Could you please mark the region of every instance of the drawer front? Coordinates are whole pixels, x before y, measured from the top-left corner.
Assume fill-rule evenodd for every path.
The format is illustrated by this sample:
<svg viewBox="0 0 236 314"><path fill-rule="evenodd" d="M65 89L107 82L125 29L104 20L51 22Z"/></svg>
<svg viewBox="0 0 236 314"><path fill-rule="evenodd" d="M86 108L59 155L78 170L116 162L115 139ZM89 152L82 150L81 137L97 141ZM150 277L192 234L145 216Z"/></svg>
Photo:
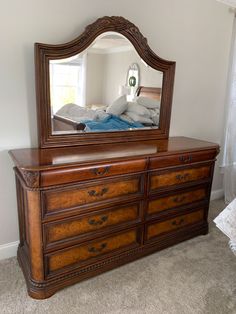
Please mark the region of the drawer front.
<svg viewBox="0 0 236 314"><path fill-rule="evenodd" d="M93 241L88 244L84 244L79 246L75 246L65 250L56 252L47 256L47 268L49 273L60 270L66 267L78 267L82 263L87 262L91 259L98 258L103 255L110 253L116 250L127 248L135 247L139 246L139 239L138 229L134 229L128 231L105 238L99 240Z"/></svg>
<svg viewBox="0 0 236 314"><path fill-rule="evenodd" d="M183 227L203 221L204 217L204 210L202 209L197 211L183 215L171 219L165 220L167 221L158 222L151 224L147 227L146 239L149 240L162 234L170 232Z"/></svg>
<svg viewBox="0 0 236 314"><path fill-rule="evenodd" d="M144 171L146 168L146 159L137 159L139 160L125 161L119 162L106 164L102 164L90 166L82 167L72 167L68 169L52 170L42 172L41 177L41 186L50 186L58 184L62 184L87 180L106 177L115 175L126 174Z"/></svg>
<svg viewBox="0 0 236 314"><path fill-rule="evenodd" d="M104 182L97 182L97 184L91 185L81 185L73 188L57 189L52 190L43 192L44 210L46 212L54 212L73 208L84 205L95 203L100 201L104 201L116 198L126 198L129 196L141 196L143 193L143 182L142 176L135 176L128 178Z"/></svg>
<svg viewBox="0 0 236 314"><path fill-rule="evenodd" d="M121 224L140 221L140 204L136 203L114 209L105 210L98 212L100 213L90 215L85 217L81 217L72 219L69 219L55 223L49 223L44 225L44 229L45 239L46 245L54 243L63 240L67 239L68 240L74 237L86 234L93 231L102 230L107 227L112 226L120 225Z"/></svg>
<svg viewBox="0 0 236 314"><path fill-rule="evenodd" d="M156 169L168 167L194 163L197 162L201 162L205 161L214 160L216 156L216 150L208 150L208 151L188 153L185 153L168 156L150 158L149 170L150 169Z"/></svg>
<svg viewBox="0 0 236 314"><path fill-rule="evenodd" d="M211 166L209 165L204 165L204 166L192 168L182 169L173 171L157 172L150 175L150 191L154 190L167 187L186 183L205 179L210 178L211 174Z"/></svg>
<svg viewBox="0 0 236 314"><path fill-rule="evenodd" d="M177 194L172 195L164 197L159 197L158 199L150 200L148 204L147 214L150 215L156 214L169 209L174 208L185 205L190 204L194 202L205 200L207 198L208 192L207 188L201 188L196 189L186 192L180 192Z"/></svg>

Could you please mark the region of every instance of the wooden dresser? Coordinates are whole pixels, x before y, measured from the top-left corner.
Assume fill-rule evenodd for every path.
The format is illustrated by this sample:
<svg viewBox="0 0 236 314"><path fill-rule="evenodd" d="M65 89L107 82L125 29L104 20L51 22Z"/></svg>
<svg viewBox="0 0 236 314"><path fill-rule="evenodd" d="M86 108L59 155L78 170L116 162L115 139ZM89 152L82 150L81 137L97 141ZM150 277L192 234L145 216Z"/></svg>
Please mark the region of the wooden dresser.
<svg viewBox="0 0 236 314"><path fill-rule="evenodd" d="M10 152L15 164L20 232L20 243L18 251L18 259L25 276L30 296L40 299L49 297L59 289L182 241L208 232L207 216L215 159L219 149L218 145L211 143L183 137L174 137L162 140L133 142L121 144L111 144L45 149L18 149Z"/></svg>

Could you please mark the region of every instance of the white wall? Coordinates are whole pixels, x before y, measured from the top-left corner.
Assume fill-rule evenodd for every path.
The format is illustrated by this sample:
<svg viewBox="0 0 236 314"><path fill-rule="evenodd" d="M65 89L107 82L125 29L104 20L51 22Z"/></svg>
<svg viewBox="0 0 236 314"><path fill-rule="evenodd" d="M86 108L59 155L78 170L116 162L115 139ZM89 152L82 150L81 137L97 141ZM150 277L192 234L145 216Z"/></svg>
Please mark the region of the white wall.
<svg viewBox="0 0 236 314"><path fill-rule="evenodd" d="M143 63L138 55L134 49L130 51L126 51L115 53L110 53L105 55L105 68L104 75L105 73L105 78L103 82L104 98L104 103L107 105L111 104L119 95L119 86L126 85L127 75L128 70L130 66L134 63L138 64L139 70L139 74L140 80L139 85L143 86L154 87L162 87L163 72L157 71L150 67L146 67Z"/></svg>
<svg viewBox="0 0 236 314"><path fill-rule="evenodd" d="M87 56L86 77L86 105L97 104L103 104L103 85L104 79L103 75L105 64L105 55L101 54L92 53L88 53Z"/></svg>
<svg viewBox="0 0 236 314"><path fill-rule="evenodd" d="M229 13L227 7L213 0L151 0L147 1L125 0L102 0L98 1L90 0L13 0L9 1L2 1L0 12L1 45L0 62L0 103L0 189L1 193L0 206L0 245L16 241L18 237L17 216L14 180L11 161L6 151L13 148L37 146L36 113L34 78L34 53L33 46L34 42L55 43L62 43L70 40L82 32L85 26L99 17L106 15L121 15L138 25L142 33L148 38L150 47L161 56L177 62L170 135L184 135L208 140L220 143L223 125L225 88L233 15ZM220 189L222 184L217 167L214 185L214 189Z"/></svg>

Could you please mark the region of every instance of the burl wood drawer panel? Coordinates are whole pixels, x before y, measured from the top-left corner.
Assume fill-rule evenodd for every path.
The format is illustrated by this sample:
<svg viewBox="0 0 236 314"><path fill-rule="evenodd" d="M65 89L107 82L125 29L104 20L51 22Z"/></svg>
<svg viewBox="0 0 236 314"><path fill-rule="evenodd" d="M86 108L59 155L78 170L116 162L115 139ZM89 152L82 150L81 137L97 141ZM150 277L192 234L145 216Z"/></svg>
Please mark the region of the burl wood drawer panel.
<svg viewBox="0 0 236 314"><path fill-rule="evenodd" d="M48 223L44 225L45 245L56 243L61 240L69 240L74 237L87 234L94 231L101 230L107 227L112 226L120 225L126 223L137 222L141 220L140 215L140 205L141 204L137 203L124 206L120 206L114 209L103 210L98 213L75 218L71 219L67 219L63 221L58 222Z"/></svg>
<svg viewBox="0 0 236 314"><path fill-rule="evenodd" d="M203 187L196 189L186 192L179 192L178 194L174 194L169 196L161 197L156 198L158 199L150 200L148 204L147 213L148 215L152 215L169 209L174 208L185 205L190 204L194 202L201 201L206 199L208 194L208 191L206 187Z"/></svg>
<svg viewBox="0 0 236 314"><path fill-rule="evenodd" d="M146 240L149 240L162 234L170 232L183 227L203 221L204 217L204 211L205 210L202 209L183 215L170 219L161 222L157 222L149 225L147 228L146 236Z"/></svg>
<svg viewBox="0 0 236 314"><path fill-rule="evenodd" d="M205 165L199 167L189 168L176 170L162 171L157 172L150 175L150 190L154 190L171 186L205 179L210 178L211 172L211 165Z"/></svg>
<svg viewBox="0 0 236 314"><path fill-rule="evenodd" d="M84 205L95 203L101 201L110 201L115 198L126 198L129 196L141 196L143 193L143 176L133 176L128 178L120 178L116 180L99 181L95 184L91 185L85 184L78 185L74 187L59 189L55 189L41 192L43 193L44 211L48 213L57 211L69 209Z"/></svg>
<svg viewBox="0 0 236 314"><path fill-rule="evenodd" d="M45 171L41 173L41 186L50 186L58 184L62 184L87 180L123 174L127 174L132 173L144 171L146 168L146 159L139 159L137 160L127 161L123 161L112 163L95 165L91 166L77 167L73 167L56 170L51 170Z"/></svg>
<svg viewBox="0 0 236 314"><path fill-rule="evenodd" d="M173 166L188 164L205 161L214 160L216 154L215 150L209 150L207 151L199 152L185 153L168 156L150 158L149 169L155 169Z"/></svg>
<svg viewBox="0 0 236 314"><path fill-rule="evenodd" d="M87 262L91 259L97 258L105 254L110 253L116 250L127 248L136 247L140 245L139 242L138 229L132 229L134 230L129 230L122 233L116 234L112 236L98 240L90 242L89 244L85 244L71 247L68 249L58 251L51 254L47 255L46 259L47 261L47 269L49 274L53 272L57 271L66 267L74 266L79 267L81 263Z"/></svg>

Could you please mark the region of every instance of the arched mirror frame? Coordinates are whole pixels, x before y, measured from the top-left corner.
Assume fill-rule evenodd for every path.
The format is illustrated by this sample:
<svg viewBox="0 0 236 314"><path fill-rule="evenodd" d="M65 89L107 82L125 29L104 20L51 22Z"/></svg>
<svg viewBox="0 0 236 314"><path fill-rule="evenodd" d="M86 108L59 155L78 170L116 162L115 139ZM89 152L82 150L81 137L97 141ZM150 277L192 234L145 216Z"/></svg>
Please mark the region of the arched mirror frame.
<svg viewBox="0 0 236 314"><path fill-rule="evenodd" d="M115 16L109 17L106 16L97 20L86 27L84 32L76 39L64 44L52 45L48 44L36 43L35 48L36 86L38 125L39 146L42 148L70 146L107 143L110 143L168 138L170 121L173 91L175 67L175 62L165 60L157 56L150 48L146 39L135 25L124 18ZM61 59L70 57L83 51L101 34L110 31L119 33L126 37L132 44L141 58L150 66L155 69L163 72L163 80L159 128L153 129L122 131L85 133L85 132L70 134L52 134L51 114L50 105L49 61L53 59Z"/></svg>

